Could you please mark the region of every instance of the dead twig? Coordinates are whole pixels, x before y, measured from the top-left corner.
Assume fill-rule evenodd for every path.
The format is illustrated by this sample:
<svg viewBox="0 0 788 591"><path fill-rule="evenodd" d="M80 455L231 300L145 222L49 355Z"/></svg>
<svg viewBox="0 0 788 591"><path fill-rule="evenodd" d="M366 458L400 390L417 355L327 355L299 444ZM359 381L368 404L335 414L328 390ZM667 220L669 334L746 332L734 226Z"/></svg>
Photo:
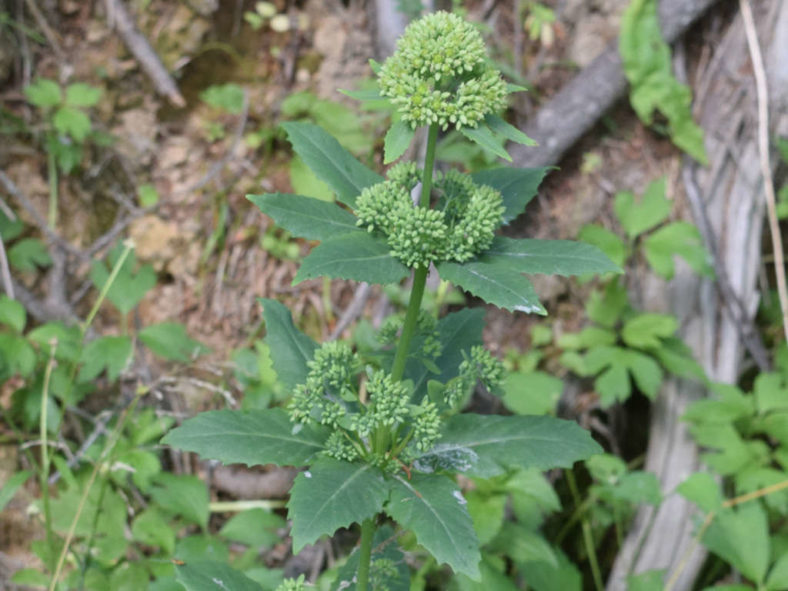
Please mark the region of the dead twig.
<svg viewBox="0 0 788 591"><path fill-rule="evenodd" d="M727 270L720 258L716 237L694 176L695 163L686 155L682 171L682 178L689 203L693 213L693 217L711 256L718 288L724 305L739 332L739 337L762 372L769 371L770 367L769 355L754 323L743 302L733 290Z"/></svg>
<svg viewBox="0 0 788 591"><path fill-rule="evenodd" d="M783 328L788 341L788 289L786 281L782 240L776 210L776 201L769 154L769 122L768 103L769 99L765 68L761 51L757 36L757 32L749 0L739 0L740 9L744 25L745 34L755 77L758 117L758 132L757 136L759 159L766 202L771 237L775 260L775 271L779 298L783 315Z"/></svg>
<svg viewBox="0 0 788 591"><path fill-rule="evenodd" d="M109 26L116 30L129 50L153 83L157 92L166 97L175 106L181 108L185 106L186 102L174 81L145 37L138 30L131 16L121 0L106 0L107 17Z"/></svg>
<svg viewBox="0 0 788 591"><path fill-rule="evenodd" d="M0 273L2 276L2 281L5 293L12 299L15 299L13 282L11 278L9 265L2 237L0 233Z"/></svg>
<svg viewBox="0 0 788 591"><path fill-rule="evenodd" d="M329 340L336 340L341 334L354 320L360 316L363 311L365 305L371 294L371 285L367 283L361 283L356 290L350 304L343 312L329 336Z"/></svg>
<svg viewBox="0 0 788 591"><path fill-rule="evenodd" d="M44 35L57 57L62 66L66 61L66 57L61 47L56 35L49 25L46 19L36 4L35 0L25 0L25 4L37 25Z"/></svg>

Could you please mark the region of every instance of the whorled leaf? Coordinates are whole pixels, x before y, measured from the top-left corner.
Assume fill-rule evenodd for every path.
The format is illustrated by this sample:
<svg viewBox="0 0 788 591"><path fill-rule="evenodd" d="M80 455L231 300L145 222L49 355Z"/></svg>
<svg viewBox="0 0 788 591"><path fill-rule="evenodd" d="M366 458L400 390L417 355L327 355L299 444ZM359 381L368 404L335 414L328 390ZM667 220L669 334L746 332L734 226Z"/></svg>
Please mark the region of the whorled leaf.
<svg viewBox="0 0 788 591"><path fill-rule="evenodd" d="M305 382L309 369L307 364L312 358L317 345L314 341L295 327L289 310L281 303L271 299L257 298L262 305L266 329L265 341L268 345L275 370L280 381L287 387L291 389L301 383Z"/></svg>
<svg viewBox="0 0 788 591"><path fill-rule="evenodd" d="M275 193L260 195L247 195L247 199L253 203L264 213L272 218L277 225L287 230L295 236L313 240L326 240L332 237L346 233L357 231L356 219L353 214L332 203L300 195Z"/></svg>

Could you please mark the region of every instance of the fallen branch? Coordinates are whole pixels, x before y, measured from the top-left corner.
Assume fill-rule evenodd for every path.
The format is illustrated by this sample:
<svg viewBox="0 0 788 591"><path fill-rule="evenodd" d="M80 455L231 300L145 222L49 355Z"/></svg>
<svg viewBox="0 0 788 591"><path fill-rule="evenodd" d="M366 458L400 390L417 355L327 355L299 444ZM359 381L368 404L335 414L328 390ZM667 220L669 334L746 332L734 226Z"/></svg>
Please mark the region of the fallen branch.
<svg viewBox="0 0 788 591"><path fill-rule="evenodd" d="M557 164L565 152L585 133L590 130L600 117L625 93L627 86L616 42L613 42L603 53L566 85L551 99L539 108L536 114L523 130L530 137L538 142L538 148L515 145L509 150L515 165L519 167L539 167ZM663 37L670 44L718 0L666 0L660 3L660 16Z"/></svg>
<svg viewBox="0 0 788 591"><path fill-rule="evenodd" d="M159 94L166 96L171 103L179 108L187 105L176 84L145 37L138 31L134 22L121 0L106 0L107 17L109 26L117 31L128 49L132 54L153 83L156 90Z"/></svg>

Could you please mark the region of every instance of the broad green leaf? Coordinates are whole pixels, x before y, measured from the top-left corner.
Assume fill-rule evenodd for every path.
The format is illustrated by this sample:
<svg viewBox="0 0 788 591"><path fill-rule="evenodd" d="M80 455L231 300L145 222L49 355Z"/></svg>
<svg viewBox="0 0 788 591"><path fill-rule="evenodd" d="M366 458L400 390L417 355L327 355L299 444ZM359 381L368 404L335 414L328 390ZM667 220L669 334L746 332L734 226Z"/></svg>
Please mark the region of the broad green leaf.
<svg viewBox="0 0 788 591"><path fill-rule="evenodd" d="M614 331L592 325L584 328L579 333L564 333L557 339L556 344L563 349L572 351L607 345L614 345L617 341L617 336Z"/></svg>
<svg viewBox="0 0 788 591"><path fill-rule="evenodd" d="M703 130L692 121L691 104L692 98L690 89L676 80L672 73L671 51L661 34L656 0L632 0L622 16L619 46L624 72L630 84L630 101L639 118L647 125L651 125L655 111L659 111L668 119L670 136L674 143L701 163L706 165L707 161L703 140Z"/></svg>
<svg viewBox="0 0 788 591"><path fill-rule="evenodd" d="M333 203L335 200L334 192L329 185L318 178L303 160L297 154L292 157L289 167L290 181L294 192L317 200Z"/></svg>
<svg viewBox="0 0 788 591"><path fill-rule="evenodd" d="M68 106L75 107L91 107L98 103L101 96L101 89L87 84L78 82L69 85L66 89L66 97L65 101Z"/></svg>
<svg viewBox="0 0 788 591"><path fill-rule="evenodd" d="M437 266L441 279L449 281L489 303L508 310L546 315L546 311L541 304L530 281L518 272L511 270L505 262L490 260L479 260L461 264L448 262L442 263Z"/></svg>
<svg viewBox="0 0 788 591"><path fill-rule="evenodd" d="M289 231L295 236L313 240L327 240L338 235L358 231L355 216L337 205L309 197L291 194L274 193L261 195L246 195L248 199L264 213L272 218L277 225Z"/></svg>
<svg viewBox="0 0 788 591"><path fill-rule="evenodd" d="M282 408L250 411L238 411L224 410L203 412L171 431L162 439L162 443L176 448L194 452L207 459L216 459L226 464L241 463L251 466L271 464L301 466L309 462L315 454L323 450L327 433L324 429L292 423L287 413Z"/></svg>
<svg viewBox="0 0 788 591"><path fill-rule="evenodd" d="M294 149L315 174L336 192L339 200L351 207L355 207L355 200L364 188L383 181L383 177L372 171L359 162L332 137L316 125L297 122L286 122L281 125L286 131Z"/></svg>
<svg viewBox="0 0 788 591"><path fill-rule="evenodd" d="M644 251L647 261L656 272L667 279L671 279L675 273L674 256L681 256L695 272L708 277L713 277L714 273L708 252L703 245L699 232L695 226L687 222L680 221L666 225L647 237L644 242Z"/></svg>
<svg viewBox="0 0 788 591"><path fill-rule="evenodd" d="M508 495L503 493L497 494L490 494L476 490L471 490L465 494L468 511L471 517L480 545L484 545L491 541L501 529L505 518L504 512L508 499Z"/></svg>
<svg viewBox="0 0 788 591"><path fill-rule="evenodd" d="M219 532L221 536L230 540L241 543L253 548L268 547L272 546L280 541L280 537L276 530L286 528L286 521L276 513L259 508L255 508L238 513L227 521Z"/></svg>
<svg viewBox="0 0 788 591"><path fill-rule="evenodd" d="M138 333L139 339L154 353L162 358L183 363L188 363L196 357L210 351L204 345L188 336L186 329L182 324L173 322L166 322L145 327Z"/></svg>
<svg viewBox="0 0 788 591"><path fill-rule="evenodd" d="M159 200L159 194L155 187L151 184L142 184L137 188L137 193L140 205L145 208L154 206Z"/></svg>
<svg viewBox="0 0 788 591"><path fill-rule="evenodd" d="M557 566L557 559L555 551L540 533L531 530L526 526L509 521L505 523L499 536L491 546L491 550L507 554L517 563L543 562Z"/></svg>
<svg viewBox="0 0 788 591"><path fill-rule="evenodd" d="M617 484L609 488L611 494L613 498L635 505L643 503L658 506L662 499L659 481L654 473L642 471L634 471L622 475Z"/></svg>
<svg viewBox="0 0 788 591"><path fill-rule="evenodd" d="M523 212L527 204L536 196L538 188L550 168L510 168L506 167L486 170L472 174L473 181L477 184L490 186L501 193L505 209L503 216L504 223L509 223Z"/></svg>
<svg viewBox="0 0 788 591"><path fill-rule="evenodd" d="M418 403L425 392L428 379L434 379L444 383L457 375L460 364L473 346L482 344L482 332L484 325L484 310L480 308L467 308L448 314L439 320L437 328L438 338L442 346L442 353L435 363L442 372L433 375L426 366L419 360L413 357L409 359L406 368L405 377L414 382L415 401Z"/></svg>
<svg viewBox="0 0 788 591"><path fill-rule="evenodd" d="M13 498L17 491L28 479L33 474L29 471L23 470L14 474L7 479L0 490L0 510L1 512Z"/></svg>
<svg viewBox="0 0 788 591"><path fill-rule="evenodd" d="M665 196L665 178L663 177L649 184L638 203L633 193L626 191L618 193L615 197L614 210L625 232L632 239L660 224L668 218L672 207L671 202Z"/></svg>
<svg viewBox="0 0 788 591"><path fill-rule="evenodd" d="M652 400L656 398L658 391L663 379L663 373L660 367L652 357L631 350L627 352L625 359L626 365L640 391Z"/></svg>
<svg viewBox="0 0 788 591"><path fill-rule="evenodd" d="M460 471L472 476L487 478L504 472L510 468L541 468L570 467L575 462L600 452L601 448L593 440L588 433L573 422L544 416L515 416L481 415L468 413L452 416L445 424L441 438L431 451L419 458L415 466L430 467L431 456L451 453L464 456L466 465Z"/></svg>
<svg viewBox="0 0 788 591"><path fill-rule="evenodd" d="M131 527L132 539L148 546L161 548L165 553L170 554L175 550L175 532L168 519L164 517L159 509L155 507L149 507L135 517Z"/></svg>
<svg viewBox="0 0 788 591"><path fill-rule="evenodd" d="M41 240L34 238L25 238L15 243L8 251L8 260L11 266L21 271L35 271L39 268L44 268L52 264L52 260L46 247Z"/></svg>
<svg viewBox="0 0 788 591"><path fill-rule="evenodd" d="M26 311L23 305L16 300L11 298L4 294L0 295L0 323L9 327L18 333L22 333L26 324Z"/></svg>
<svg viewBox="0 0 788 591"><path fill-rule="evenodd" d="M617 278L613 281L609 281L603 290L598 290L591 293L586 305L586 312L590 320L604 327L613 328L629 305L628 293L626 287Z"/></svg>
<svg viewBox="0 0 788 591"><path fill-rule="evenodd" d="M266 326L266 334L265 341L268 346L274 369L279 379L288 389L292 389L297 385L305 382L309 369L307 364L314 357L314 352L318 345L310 338L298 330L294 325L290 311L281 303L271 299L257 298L263 306L263 313Z"/></svg>
<svg viewBox="0 0 788 591"><path fill-rule="evenodd" d="M704 453L701 458L709 467L723 475L729 475L737 473L754 463L758 464L760 459L755 449L744 441L731 423L703 423L690 426L690 432L699 445L713 449L718 451Z"/></svg>
<svg viewBox="0 0 788 591"><path fill-rule="evenodd" d="M321 458L297 476L291 490L287 516L292 520L293 549L296 554L305 545L313 543L323 535L332 535L339 527L346 527L373 517L381 511L389 493L389 487L379 469L365 463L353 464L328 458Z"/></svg>
<svg viewBox="0 0 788 591"><path fill-rule="evenodd" d="M529 586L536 591L582 591L582 575L575 565L559 550L556 552L557 566L543 561L525 563L522 567L522 573Z"/></svg>
<svg viewBox="0 0 788 591"><path fill-rule="evenodd" d="M127 256L108 291L107 297L123 315L127 314L135 307L148 291L156 285L156 273L151 265L142 265L135 273L136 259L132 250ZM112 268L116 265L125 248L119 243L109 254L106 264L100 261L93 261L90 273L91 280L99 291L103 288L110 276Z"/></svg>
<svg viewBox="0 0 788 591"><path fill-rule="evenodd" d="M628 591L663 591L666 572L663 570L650 570L636 575L631 575L627 577L627 587Z"/></svg>
<svg viewBox="0 0 788 591"><path fill-rule="evenodd" d="M766 413L771 411L788 409L788 389L785 384L783 377L777 373L760 373L756 379L753 388L757 409L759 413Z"/></svg>
<svg viewBox="0 0 788 591"><path fill-rule="evenodd" d="M514 126L507 122L499 116L494 114L488 114L484 120L491 131L500 135L511 141L528 146L534 146L538 145L536 141L531 138Z"/></svg>
<svg viewBox="0 0 788 591"><path fill-rule="evenodd" d="M91 130L91 123L87 114L81 110L71 107L65 106L58 109L55 113L52 121L55 128L59 133L70 136L77 142L83 142Z"/></svg>
<svg viewBox="0 0 788 591"><path fill-rule="evenodd" d="M401 262L391 256L389 246L383 241L375 238L367 232L359 230L345 234L323 241L304 259L292 283L297 284L307 279L324 276L380 284L397 283L408 275L409 271Z"/></svg>
<svg viewBox="0 0 788 591"><path fill-rule="evenodd" d="M115 381L126 367L131 359L133 351L133 344L129 336L120 336L116 337L106 336L98 338L91 342L84 348L81 359L82 363L78 377L79 382L90 381L94 379L105 370L110 381Z"/></svg>
<svg viewBox="0 0 788 591"><path fill-rule="evenodd" d="M384 164L388 164L398 159L403 154L410 144L415 134L415 130L411 128L409 124L401 120L393 122L386 135L384 141Z"/></svg>
<svg viewBox="0 0 788 591"><path fill-rule="evenodd" d="M482 260L492 262L500 266L505 266L520 273L533 274L581 275L591 273L621 272L621 269L596 247L582 242L558 240L514 239L503 237L496 237L489 249L485 251Z"/></svg>
<svg viewBox="0 0 788 591"><path fill-rule="evenodd" d="M438 563L447 563L457 574L464 574L473 579L478 579L480 575L479 568L480 557L478 541L466 505L466 501L454 482L442 475L430 475L414 474L410 481L396 475L391 481L391 496L385 511L401 525L414 533L419 544L431 553Z"/></svg>
<svg viewBox="0 0 788 591"><path fill-rule="evenodd" d="M679 377L693 378L705 383L708 379L703 368L694 358L694 352L680 339L676 337L671 337L662 340L660 347L650 352L667 371Z"/></svg>
<svg viewBox="0 0 788 591"><path fill-rule="evenodd" d="M704 511L708 512L717 510L721 508L723 501L719 486L710 473L706 472L699 472L691 475L676 488L677 492L690 501L694 503Z"/></svg>
<svg viewBox="0 0 788 591"><path fill-rule="evenodd" d="M774 591L788 589L788 552L784 552L777 560L772 568L766 581L766 589Z"/></svg>
<svg viewBox="0 0 788 591"><path fill-rule="evenodd" d="M452 591L517 591L520 589L514 581L512 577L506 574L506 564L500 557L484 554L480 564L480 577L478 581L471 579L465 575L460 574L455 576L451 582L453 584L448 588Z"/></svg>
<svg viewBox="0 0 788 591"><path fill-rule="evenodd" d="M511 162L512 158L501 144L501 141L495 136L487 125L480 125L475 128L463 127L460 131L465 137L474 142L481 147L493 153L499 157Z"/></svg>
<svg viewBox="0 0 788 591"><path fill-rule="evenodd" d="M36 355L34 350L30 344L22 337L18 335L0 333L0 381L4 382L8 378L17 373L22 377L26 377L33 373L36 363Z"/></svg>
<svg viewBox="0 0 788 591"><path fill-rule="evenodd" d="M43 108L51 107L59 105L62 99L62 95L59 85L53 80L40 78L24 89L24 93L30 103L38 107Z"/></svg>
<svg viewBox="0 0 788 591"><path fill-rule="evenodd" d="M766 513L758 502L743 503L736 509L721 510L715 517L702 539L703 544L710 550L728 562L748 578L759 585L764 581L769 563L770 551L769 528Z"/></svg>
<svg viewBox="0 0 788 591"><path fill-rule="evenodd" d="M643 313L633 317L625 322L621 334L625 343L631 347L640 348L658 348L661 344L661 339L672 337L678 328L678 322L675 316L652 313Z"/></svg>
<svg viewBox="0 0 788 591"><path fill-rule="evenodd" d="M55 359L69 363L74 363L78 361L82 345L82 337L78 326L67 326L58 322L54 322L45 324L34 329L27 334L27 339L32 343L36 344L44 355L49 356L51 353L51 343L53 339L57 341L57 346L55 349Z"/></svg>
<svg viewBox="0 0 788 591"><path fill-rule="evenodd" d="M199 526L204 530L206 529L209 515L209 494L206 484L198 477L185 474L175 474L163 472L154 479L154 487L149 491L157 507L169 513L183 517L188 522Z"/></svg>
<svg viewBox="0 0 788 591"><path fill-rule="evenodd" d="M186 591L263 591L262 587L257 583L240 572L234 569L224 562L204 560L197 562L189 562L176 566L176 572L177 580L182 584Z"/></svg>
<svg viewBox="0 0 788 591"><path fill-rule="evenodd" d="M505 406L513 412L522 415L544 415L554 412L564 388L563 381L544 372L537 371L529 373L510 373L505 379L503 387L504 392L503 401Z"/></svg>
<svg viewBox="0 0 788 591"><path fill-rule="evenodd" d="M245 98L244 89L238 85L233 83L226 83L228 84L213 85L200 92L200 99L212 107L226 111L232 114L239 114L243 111L244 99Z"/></svg>
<svg viewBox="0 0 788 591"><path fill-rule="evenodd" d="M385 100L381 94L379 88L373 88L369 89L349 90L340 89L339 92L345 95L360 101L376 101Z"/></svg>
<svg viewBox="0 0 788 591"><path fill-rule="evenodd" d="M583 241L595 246L605 254L616 265L620 267L624 266L629 255L627 244L615 233L607 229L595 224L590 224L582 227L577 237Z"/></svg>

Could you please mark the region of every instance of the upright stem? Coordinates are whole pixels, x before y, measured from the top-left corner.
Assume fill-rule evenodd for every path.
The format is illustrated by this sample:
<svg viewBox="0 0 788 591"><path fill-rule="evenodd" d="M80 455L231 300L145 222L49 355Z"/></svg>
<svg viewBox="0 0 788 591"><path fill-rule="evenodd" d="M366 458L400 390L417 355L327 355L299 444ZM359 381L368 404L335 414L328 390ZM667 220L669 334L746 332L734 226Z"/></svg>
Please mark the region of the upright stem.
<svg viewBox="0 0 788 591"><path fill-rule="evenodd" d="M413 283L402 331L398 344L392 366L391 374L394 381L400 381L403 377L411 342L416 332L418 318L425 289L429 266L417 268L414 273ZM369 578L372 544L375 528L374 518L362 522L361 530L359 565L357 575L357 591L367 591ZM424 169L422 179L422 188L420 206L426 208L430 208L430 200L438 130L438 126L434 124L429 127ZM377 453L384 453L382 446L388 442L390 433L387 428L376 434L373 440L373 451Z"/></svg>
<svg viewBox="0 0 788 591"><path fill-rule="evenodd" d="M57 347L57 340L53 339L50 343L50 357L46 367L41 397L40 418L41 464L39 476L44 513L44 517L48 550L47 555L47 566L50 570L54 568L54 562L56 549L53 528L53 523L50 505L48 479L49 475L50 461L48 447L49 443L48 438L48 408L50 381L55 362L55 355Z"/></svg>
<svg viewBox="0 0 788 591"><path fill-rule="evenodd" d="M404 372L411 341L416 331L418 318L428 273L428 267L419 267L414 273L413 284L402 332L397 348L392 368L392 377L396 382L402 379ZM421 206L429 209L438 130L438 126L434 123L429 128L424 170L422 178Z"/></svg>
<svg viewBox="0 0 788 591"><path fill-rule="evenodd" d="M372 545L375 527L374 519L367 519L362 523L361 530L360 550L359 559L359 566L357 574L357 583L356 588L360 591L367 591L371 558Z"/></svg>

